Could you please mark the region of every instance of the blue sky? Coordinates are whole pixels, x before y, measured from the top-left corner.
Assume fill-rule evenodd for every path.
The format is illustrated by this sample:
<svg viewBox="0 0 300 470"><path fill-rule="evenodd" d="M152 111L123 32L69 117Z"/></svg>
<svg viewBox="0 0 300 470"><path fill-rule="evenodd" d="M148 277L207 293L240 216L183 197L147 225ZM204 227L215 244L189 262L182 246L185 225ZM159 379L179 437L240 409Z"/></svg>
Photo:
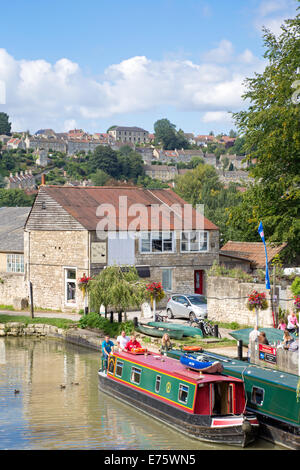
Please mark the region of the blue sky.
<svg viewBox="0 0 300 470"><path fill-rule="evenodd" d="M294 0L133 0L108 2L103 0L42 0L12 0L1 5L0 53L0 80L2 84L2 103L0 109L10 115L14 130L29 130L33 132L40 128L50 127L59 132L78 126L92 132L105 132L110 125L137 125L152 132L154 122L164 116L188 133L204 134L211 130L228 132L234 125L227 111L237 111L248 105L242 101L243 79L263 70L265 65L262 55L264 51L261 28L264 24L277 34L284 19L295 16L298 2Z"/></svg>

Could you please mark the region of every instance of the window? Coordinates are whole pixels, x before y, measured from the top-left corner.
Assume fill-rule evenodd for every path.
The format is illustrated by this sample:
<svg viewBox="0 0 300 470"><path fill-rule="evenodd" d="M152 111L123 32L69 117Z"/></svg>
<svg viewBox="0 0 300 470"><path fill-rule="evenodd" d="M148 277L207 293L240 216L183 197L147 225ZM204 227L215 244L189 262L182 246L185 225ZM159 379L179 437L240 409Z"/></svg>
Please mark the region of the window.
<svg viewBox="0 0 300 470"><path fill-rule="evenodd" d="M169 252L173 252L174 244L174 237L172 232L142 232L141 237L140 245L140 249L141 253L154 253Z"/></svg>
<svg viewBox="0 0 300 470"><path fill-rule="evenodd" d="M179 390L178 401L179 401L186 404L188 400L188 395L189 387L182 384L179 385Z"/></svg>
<svg viewBox="0 0 300 470"><path fill-rule="evenodd" d="M24 255L22 254L7 254L7 272L22 273L24 273Z"/></svg>
<svg viewBox="0 0 300 470"><path fill-rule="evenodd" d="M123 367L123 362L119 361L117 361L116 368L116 370L115 375L119 377L123 376L122 375Z"/></svg>
<svg viewBox="0 0 300 470"><path fill-rule="evenodd" d="M138 385L140 384L141 376L141 369L134 367L132 367L131 372L131 382L132 382Z"/></svg>
<svg viewBox="0 0 300 470"><path fill-rule="evenodd" d="M193 231L191 232L182 232L181 235L181 251L184 252L197 252L208 251L208 232L204 231Z"/></svg>
<svg viewBox="0 0 300 470"><path fill-rule="evenodd" d="M65 297L66 303L75 304L76 302L76 270L74 269L66 269L65 272Z"/></svg>
<svg viewBox="0 0 300 470"><path fill-rule="evenodd" d="M163 269L162 272L162 286L165 291L171 291L172 289L172 269Z"/></svg>
<svg viewBox="0 0 300 470"><path fill-rule="evenodd" d="M160 389L161 381L161 376L158 375L156 378L155 388L155 392L158 393L159 393Z"/></svg>
<svg viewBox="0 0 300 470"><path fill-rule="evenodd" d="M251 398L251 402L256 404L260 406L263 404L264 396L264 389L259 388L257 387L253 387L252 390Z"/></svg>

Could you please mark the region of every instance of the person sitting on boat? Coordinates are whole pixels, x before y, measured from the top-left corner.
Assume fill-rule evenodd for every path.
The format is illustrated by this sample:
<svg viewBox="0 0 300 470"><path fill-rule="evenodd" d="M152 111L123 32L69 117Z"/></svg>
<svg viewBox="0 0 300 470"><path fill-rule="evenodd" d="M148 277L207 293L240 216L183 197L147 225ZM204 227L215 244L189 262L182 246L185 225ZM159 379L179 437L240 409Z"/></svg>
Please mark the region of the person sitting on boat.
<svg viewBox="0 0 300 470"><path fill-rule="evenodd" d="M258 343L262 344L269 345L269 341L267 339L265 332L261 331L258 337Z"/></svg>
<svg viewBox="0 0 300 470"><path fill-rule="evenodd" d="M108 366L108 358L111 352L114 352L114 344L110 339L109 335L107 335L106 334L105 339L102 343L102 357L104 361L104 366L106 370Z"/></svg>
<svg viewBox="0 0 300 470"><path fill-rule="evenodd" d="M166 353L173 348L172 344L170 340L169 334L167 333L166 333L162 336L160 352L162 353Z"/></svg>
<svg viewBox="0 0 300 470"><path fill-rule="evenodd" d="M127 344L130 340L130 339L127 335L126 337L126 332L123 330L119 336L117 338L117 344L119 348L119 350L123 351L125 348Z"/></svg>
<svg viewBox="0 0 300 470"><path fill-rule="evenodd" d="M297 339L293 341L289 344L288 350L291 352L297 352L299 348L299 340Z"/></svg>
<svg viewBox="0 0 300 470"><path fill-rule="evenodd" d="M287 330L291 333L293 333L298 332L299 328L299 325L297 317L295 313L293 312L289 315L288 316L288 321Z"/></svg>
<svg viewBox="0 0 300 470"><path fill-rule="evenodd" d="M290 346L290 345L294 340L294 339L290 334L288 329L287 328L284 332L284 336L283 338L282 345L285 350L288 350Z"/></svg>
<svg viewBox="0 0 300 470"><path fill-rule="evenodd" d="M129 352L133 349L141 348L141 344L136 340L136 336L135 335L131 335L131 337L129 341L125 347L124 350Z"/></svg>

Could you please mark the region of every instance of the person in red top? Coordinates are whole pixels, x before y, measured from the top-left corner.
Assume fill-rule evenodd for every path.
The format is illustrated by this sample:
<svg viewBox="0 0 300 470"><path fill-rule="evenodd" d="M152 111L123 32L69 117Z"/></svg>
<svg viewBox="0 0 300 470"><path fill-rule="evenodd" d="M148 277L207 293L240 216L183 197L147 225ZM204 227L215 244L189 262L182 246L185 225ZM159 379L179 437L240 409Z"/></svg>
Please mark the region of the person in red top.
<svg viewBox="0 0 300 470"><path fill-rule="evenodd" d="M135 335L131 335L130 341L129 341L124 349L126 351L131 351L132 349L141 348L141 344L137 341Z"/></svg>

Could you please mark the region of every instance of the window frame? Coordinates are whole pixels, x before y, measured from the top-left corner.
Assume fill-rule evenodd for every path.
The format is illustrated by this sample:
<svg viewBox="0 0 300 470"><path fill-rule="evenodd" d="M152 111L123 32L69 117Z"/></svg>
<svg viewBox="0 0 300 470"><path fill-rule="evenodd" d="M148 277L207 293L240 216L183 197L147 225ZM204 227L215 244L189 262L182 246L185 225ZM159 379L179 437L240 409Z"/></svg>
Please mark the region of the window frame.
<svg viewBox="0 0 300 470"><path fill-rule="evenodd" d="M178 402L182 403L186 405L187 405L188 401L189 391L189 386L185 384L181 383L179 384L178 395ZM186 401L180 399L180 392L181 392L183 387L185 387L187 390Z"/></svg>
<svg viewBox="0 0 300 470"><path fill-rule="evenodd" d="M140 236L139 239L139 250L140 254L154 254L152 255L161 254L166 254L175 253L176 242L175 244L176 238L174 232L175 231L143 231ZM153 235L156 234L161 234L162 251L153 251L153 241L155 240L159 240L161 239L156 239ZM171 235L171 239L172 249L170 250L166 250L164 249L165 243L169 243L167 238L164 239L164 235ZM146 239L149 244L150 250L148 251L143 251L142 248L142 241ZM147 235L147 240L145 236L145 235Z"/></svg>
<svg viewBox="0 0 300 470"><path fill-rule="evenodd" d="M7 272L12 273L24 274L25 270L24 269L24 254L20 253L7 253L6 256L6 266ZM16 268L18 267L19 269Z"/></svg>
<svg viewBox="0 0 300 470"><path fill-rule="evenodd" d="M173 286L173 268L162 268L162 284L163 290L168 292L172 292ZM163 274L164 272L168 272L169 274L169 279L170 283L168 287L165 287L163 281Z"/></svg>
<svg viewBox="0 0 300 470"><path fill-rule="evenodd" d="M264 388L258 387L254 385L251 390L251 397L250 399L253 404L258 406L262 406L264 402L265 390ZM253 395L255 390L255 393L257 390L261 392L262 392L262 399L260 403L257 403L259 402L253 400Z"/></svg>
<svg viewBox="0 0 300 470"><path fill-rule="evenodd" d="M209 252L209 231L207 230L194 230L186 231L182 230L180 236L180 252L183 253L205 253ZM192 250L190 249L191 243L191 234L195 234L193 233L197 234L198 238L197 243L198 241L198 249L196 250ZM202 233L205 241L205 235L206 237L206 249L200 249L201 237ZM188 248L189 249L185 250L182 248L182 243L186 243L188 244ZM183 234L188 234L188 239L185 241L183 241ZM196 243L194 242L192 241L192 243Z"/></svg>
<svg viewBox="0 0 300 470"><path fill-rule="evenodd" d="M133 366L131 367L130 382L131 382L136 385L140 385L141 381L141 379L142 369L135 367L137 366ZM139 374L139 380L138 382L134 380L133 381L134 375L132 374L137 373ZM135 368L135 373L134 371Z"/></svg>
<svg viewBox="0 0 300 470"><path fill-rule="evenodd" d="M77 291L78 293L77 286L77 282L76 284L77 276L77 268L73 267L64 267L64 289L65 301L65 305L72 306L78 305L77 304ZM74 301L70 301L70 299L68 299L68 294L67 290L68 282L73 282L75 285L75 296ZM67 276L68 271L74 271L75 273L75 277L74 279Z"/></svg>
<svg viewBox="0 0 300 470"><path fill-rule="evenodd" d="M155 384L155 393L159 394L160 393L161 381L161 375L157 375L156 377ZM159 385L157 388L158 383Z"/></svg>
<svg viewBox="0 0 300 470"><path fill-rule="evenodd" d="M116 362L115 372L115 376L121 378L122 376L124 364L124 362L119 360L118 358ZM117 371L118 367L121 367L121 374L118 374Z"/></svg>

